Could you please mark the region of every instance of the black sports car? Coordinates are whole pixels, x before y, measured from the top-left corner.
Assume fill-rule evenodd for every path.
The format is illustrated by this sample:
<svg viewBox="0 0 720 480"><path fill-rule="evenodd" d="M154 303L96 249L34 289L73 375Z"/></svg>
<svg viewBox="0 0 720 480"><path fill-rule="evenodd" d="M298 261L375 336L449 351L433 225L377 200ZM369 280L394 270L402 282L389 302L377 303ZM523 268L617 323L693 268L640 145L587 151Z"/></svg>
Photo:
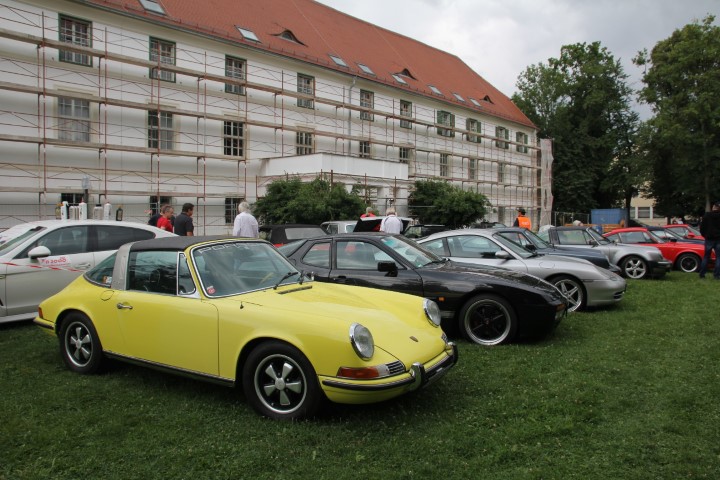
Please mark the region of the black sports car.
<svg viewBox="0 0 720 480"><path fill-rule="evenodd" d="M499 268L464 264L442 259L402 236L379 233L347 233L299 241L278 248L298 269L314 273L315 280L391 290L426 297L436 301L440 308L445 331L450 334L459 332L470 341L484 345L492 345L509 342L518 335L544 333L552 330L566 314L567 300L554 286L534 276Z"/></svg>
<svg viewBox="0 0 720 480"><path fill-rule="evenodd" d="M568 246L554 246L539 237L531 231L524 228L516 227L495 227L494 230L498 232L501 236L518 244L529 250L540 254L549 255L557 255L585 259L598 266L619 274L621 273L621 269L617 266L610 263L608 258L603 252L591 250L584 248L576 248Z"/></svg>

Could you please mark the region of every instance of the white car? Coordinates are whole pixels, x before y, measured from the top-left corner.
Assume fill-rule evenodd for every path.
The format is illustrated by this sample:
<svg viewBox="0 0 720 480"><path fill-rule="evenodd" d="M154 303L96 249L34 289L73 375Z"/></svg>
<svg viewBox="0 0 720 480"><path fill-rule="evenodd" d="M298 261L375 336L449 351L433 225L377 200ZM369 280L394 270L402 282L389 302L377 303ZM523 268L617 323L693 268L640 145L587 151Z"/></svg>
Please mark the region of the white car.
<svg viewBox="0 0 720 480"><path fill-rule="evenodd" d="M146 224L127 222L88 220L45 220L20 224L0 233L0 323L34 318L37 314L37 307L41 301L57 293L77 277L117 250L123 244L135 241L176 235Z"/></svg>
<svg viewBox="0 0 720 480"><path fill-rule="evenodd" d="M528 250L504 237L498 232L492 229L463 229L436 233L417 241L426 249L440 256L459 262L495 266L530 274L552 283L565 295L569 302L568 312L590 307L612 304L621 300L626 289L626 281L618 275L595 265L584 259L552 255L542 255Z"/></svg>

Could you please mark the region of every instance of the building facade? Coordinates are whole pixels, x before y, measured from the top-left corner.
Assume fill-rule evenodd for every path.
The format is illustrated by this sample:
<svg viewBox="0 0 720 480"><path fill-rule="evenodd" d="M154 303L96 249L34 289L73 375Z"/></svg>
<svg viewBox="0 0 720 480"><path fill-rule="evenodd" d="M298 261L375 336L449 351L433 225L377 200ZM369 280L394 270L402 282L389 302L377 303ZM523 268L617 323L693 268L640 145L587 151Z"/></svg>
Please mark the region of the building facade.
<svg viewBox="0 0 720 480"><path fill-rule="evenodd" d="M218 0L209 4L187 0L87 0L4 1L0 8L0 116L2 120L0 164L0 229L21 221L55 216L57 202L78 203L86 194L89 205L112 204L115 211L122 206L125 220L143 221L160 204L196 203L195 221L200 234L221 234L230 231L239 201L256 202L273 180L295 176L310 180L320 175L360 190L368 203L382 212L391 204L406 215L409 190L417 179L443 179L486 196L494 206L488 220L512 223L516 207L524 207L539 222L550 197L551 148L540 148L536 127L503 95L456 57L309 0Z"/></svg>

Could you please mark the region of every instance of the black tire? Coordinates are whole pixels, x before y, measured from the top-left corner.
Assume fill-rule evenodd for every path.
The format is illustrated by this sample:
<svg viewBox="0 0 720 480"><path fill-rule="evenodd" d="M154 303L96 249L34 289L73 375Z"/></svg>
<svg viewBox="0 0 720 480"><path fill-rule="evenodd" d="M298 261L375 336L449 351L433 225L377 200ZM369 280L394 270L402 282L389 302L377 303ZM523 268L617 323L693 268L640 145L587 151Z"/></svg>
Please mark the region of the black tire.
<svg viewBox="0 0 720 480"><path fill-rule="evenodd" d="M60 348L63 360L69 369L80 374L90 374L99 372L103 363L103 355L101 342L93 324L85 315L78 313L71 313L63 321L59 336Z"/></svg>
<svg viewBox="0 0 720 480"><path fill-rule="evenodd" d="M567 310L570 312L582 310L587 306L587 295L582 282L568 275L559 275L549 280L552 284L556 286L560 291L569 301Z"/></svg>
<svg viewBox="0 0 720 480"><path fill-rule="evenodd" d="M472 298L463 306L459 316L459 326L461 334L468 340L480 345L490 346L507 343L513 340L517 332L518 326L517 316L512 306L503 298L489 294L482 294Z"/></svg>
<svg viewBox="0 0 720 480"><path fill-rule="evenodd" d="M682 253L676 260L675 265L677 269L682 271L686 273L691 273L696 272L699 270L701 259L698 255L691 253Z"/></svg>
<svg viewBox="0 0 720 480"><path fill-rule="evenodd" d="M649 276L648 266L646 261L640 257L632 255L623 259L620 266L625 277L635 279L642 279Z"/></svg>
<svg viewBox="0 0 720 480"><path fill-rule="evenodd" d="M307 359L298 349L280 342L266 342L255 348L249 355L243 367L242 382L244 394L252 407L260 414L273 419L285 419L290 420L313 416L318 410L324 398L313 367Z"/></svg>

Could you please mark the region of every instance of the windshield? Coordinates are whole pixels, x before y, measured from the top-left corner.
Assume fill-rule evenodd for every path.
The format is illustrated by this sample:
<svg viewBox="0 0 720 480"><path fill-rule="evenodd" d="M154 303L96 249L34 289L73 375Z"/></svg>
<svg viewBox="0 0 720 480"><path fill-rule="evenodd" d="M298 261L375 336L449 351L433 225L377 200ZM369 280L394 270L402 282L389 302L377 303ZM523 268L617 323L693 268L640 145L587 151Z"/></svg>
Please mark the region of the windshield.
<svg viewBox="0 0 720 480"><path fill-rule="evenodd" d="M18 245L22 243L27 239L34 236L47 228L43 227L39 227L39 226L29 229L25 226L16 226L18 227L13 227L7 230L0 235L0 255L4 255L15 248Z"/></svg>
<svg viewBox="0 0 720 480"><path fill-rule="evenodd" d="M425 266L432 263L442 262L443 260L434 254L424 249L413 241L401 239L400 237L396 237L388 236L381 239L382 243L409 262L417 268Z"/></svg>
<svg viewBox="0 0 720 480"><path fill-rule="evenodd" d="M608 244L612 243L612 242L605 238L592 228L587 228L585 231L595 240L600 244Z"/></svg>
<svg viewBox="0 0 720 480"><path fill-rule="evenodd" d="M526 237L538 248L552 248L552 246L533 232L528 229L525 233Z"/></svg>
<svg viewBox="0 0 720 480"><path fill-rule="evenodd" d="M298 280L303 280L296 268L272 246L264 242L229 242L197 247L192 252L192 258L203 288L207 296L212 297L235 295L251 291L298 283Z"/></svg>
<svg viewBox="0 0 720 480"><path fill-rule="evenodd" d="M689 225L685 227L692 233L697 236L701 236L701 232L697 229Z"/></svg>

